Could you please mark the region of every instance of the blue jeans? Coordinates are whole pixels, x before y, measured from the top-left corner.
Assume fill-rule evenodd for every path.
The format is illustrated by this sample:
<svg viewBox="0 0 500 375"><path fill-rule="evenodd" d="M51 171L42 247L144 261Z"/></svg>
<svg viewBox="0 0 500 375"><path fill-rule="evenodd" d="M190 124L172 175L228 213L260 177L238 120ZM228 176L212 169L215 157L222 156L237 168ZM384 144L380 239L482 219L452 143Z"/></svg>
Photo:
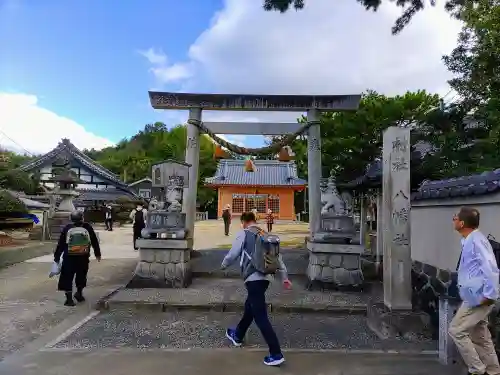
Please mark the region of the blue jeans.
<svg viewBox="0 0 500 375"><path fill-rule="evenodd" d="M281 354L281 350L279 342L275 332L268 318L267 309L265 298L265 293L269 285L269 281L265 280L248 281L245 284L248 294L245 304L245 309L242 317L236 328L236 335L238 339L242 340L245 336L248 329L254 320L269 348L270 355L276 355Z"/></svg>

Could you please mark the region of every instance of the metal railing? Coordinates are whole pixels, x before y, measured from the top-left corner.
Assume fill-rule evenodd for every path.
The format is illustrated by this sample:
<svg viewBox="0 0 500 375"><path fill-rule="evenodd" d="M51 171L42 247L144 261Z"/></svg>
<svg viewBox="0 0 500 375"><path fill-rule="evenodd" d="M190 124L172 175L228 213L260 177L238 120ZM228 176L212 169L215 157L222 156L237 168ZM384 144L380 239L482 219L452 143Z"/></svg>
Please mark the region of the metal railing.
<svg viewBox="0 0 500 375"><path fill-rule="evenodd" d="M208 211L204 211L206 212L196 212L195 221L201 221L208 220Z"/></svg>

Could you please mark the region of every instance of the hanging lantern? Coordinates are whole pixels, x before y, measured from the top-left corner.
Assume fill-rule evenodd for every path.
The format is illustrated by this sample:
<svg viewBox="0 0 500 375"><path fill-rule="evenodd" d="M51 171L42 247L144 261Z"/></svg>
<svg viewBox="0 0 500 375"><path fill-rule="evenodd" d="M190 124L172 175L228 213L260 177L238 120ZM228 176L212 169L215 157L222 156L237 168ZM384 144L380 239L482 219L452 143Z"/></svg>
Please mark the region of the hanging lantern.
<svg viewBox="0 0 500 375"><path fill-rule="evenodd" d="M280 151L278 155L278 160L283 162L287 162L292 160L294 158L295 154L292 150L290 146L284 146L284 147L280 149Z"/></svg>
<svg viewBox="0 0 500 375"><path fill-rule="evenodd" d="M248 172L256 172L257 169L253 160L249 159L248 158L245 162L245 171Z"/></svg>
<svg viewBox="0 0 500 375"><path fill-rule="evenodd" d="M217 145L215 149L214 155L214 159L229 159L230 157L228 153L219 145Z"/></svg>

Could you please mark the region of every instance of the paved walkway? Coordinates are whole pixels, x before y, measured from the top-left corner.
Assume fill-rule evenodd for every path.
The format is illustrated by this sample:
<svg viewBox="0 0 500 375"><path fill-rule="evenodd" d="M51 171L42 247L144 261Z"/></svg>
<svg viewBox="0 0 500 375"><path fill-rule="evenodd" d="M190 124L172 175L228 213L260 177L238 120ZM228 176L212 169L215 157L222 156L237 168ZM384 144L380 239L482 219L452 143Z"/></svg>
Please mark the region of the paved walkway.
<svg viewBox="0 0 500 375"><path fill-rule="evenodd" d="M72 352L57 351L36 353L15 359L0 365L0 374L5 375L78 375L100 374L113 375L160 374L171 375L177 374L190 375L232 375L236 374L249 375L265 375L270 374L293 375L425 375L435 374L446 375L458 373L442 367L432 358L423 356L376 354L346 354L329 352L296 352L286 353L287 362L279 369L266 367L261 363L265 352L241 349L229 350L205 350L173 351L131 351L123 350L111 351L103 350Z"/></svg>
<svg viewBox="0 0 500 375"><path fill-rule="evenodd" d="M198 250L218 248L224 249L229 247L235 235L241 228L240 224L237 220L232 222L229 236L224 236L224 229L223 222L218 220L209 220L197 222L195 228L194 249ZM303 244L305 238L308 234L308 223L290 223L288 224L275 224L273 227L273 233L278 234L280 237L281 242L293 244ZM265 223L261 223L264 228L265 228Z"/></svg>
<svg viewBox="0 0 500 375"><path fill-rule="evenodd" d="M13 352L48 332L56 326L75 315L82 314L86 315L93 311L95 305L99 299L120 287L130 280L137 262L137 254L131 246L124 247L118 232L100 232L103 260L98 263L92 255L89 274L88 287L85 291L87 302L75 308L63 307L64 296L57 289L57 278L49 279L48 275L53 259L52 255L43 256L21 263L0 270L0 359Z"/></svg>

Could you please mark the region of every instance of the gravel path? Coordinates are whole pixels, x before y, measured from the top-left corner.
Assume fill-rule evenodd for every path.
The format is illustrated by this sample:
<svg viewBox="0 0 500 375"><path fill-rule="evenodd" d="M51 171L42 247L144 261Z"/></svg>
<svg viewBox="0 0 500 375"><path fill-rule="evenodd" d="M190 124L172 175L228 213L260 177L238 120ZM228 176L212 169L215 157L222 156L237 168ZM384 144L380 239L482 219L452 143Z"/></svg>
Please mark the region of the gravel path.
<svg viewBox="0 0 500 375"><path fill-rule="evenodd" d="M224 336L226 327L235 325L241 315L234 313L200 312L189 311L157 313L114 311L100 314L79 328L68 337L53 347L61 349L113 349L126 348L151 349L224 348L229 346ZM292 314L271 314L272 322L284 348L305 349L367 349L390 350L436 350L435 342L429 341L382 340L370 331L365 322L365 318L361 316L336 316ZM245 342L247 347L266 347L256 328L252 327Z"/></svg>

